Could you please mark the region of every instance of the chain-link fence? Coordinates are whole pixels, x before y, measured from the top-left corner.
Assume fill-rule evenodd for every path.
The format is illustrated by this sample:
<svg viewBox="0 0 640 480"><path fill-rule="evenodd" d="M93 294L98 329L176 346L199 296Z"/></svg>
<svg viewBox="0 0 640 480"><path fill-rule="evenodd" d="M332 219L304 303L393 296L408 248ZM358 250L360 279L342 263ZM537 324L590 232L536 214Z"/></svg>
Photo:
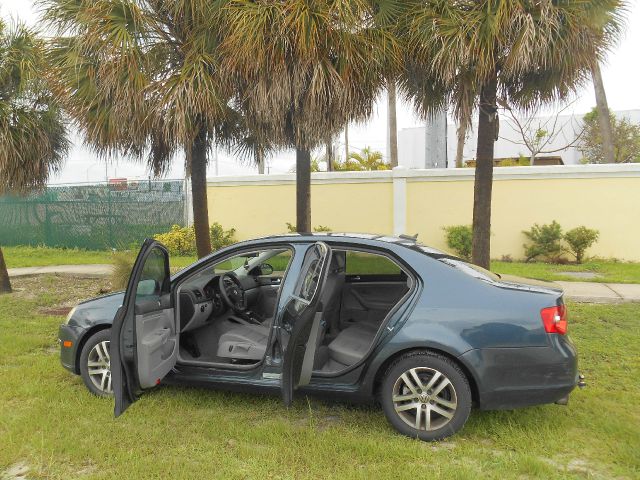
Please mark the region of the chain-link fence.
<svg viewBox="0 0 640 480"><path fill-rule="evenodd" d="M43 192L23 197L12 196L0 197L0 245L39 245L93 249L117 248L124 249L139 243L145 238L168 230L172 224L185 225L186 202L184 182L179 180L147 181L123 181L99 184L60 186L50 186Z"/></svg>

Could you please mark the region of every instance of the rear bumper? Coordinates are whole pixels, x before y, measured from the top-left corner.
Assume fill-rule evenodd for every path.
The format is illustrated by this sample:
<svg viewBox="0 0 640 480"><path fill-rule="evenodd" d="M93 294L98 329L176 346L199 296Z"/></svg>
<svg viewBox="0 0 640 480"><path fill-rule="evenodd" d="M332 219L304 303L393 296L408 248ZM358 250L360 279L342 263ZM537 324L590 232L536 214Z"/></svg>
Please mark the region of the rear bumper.
<svg viewBox="0 0 640 480"><path fill-rule="evenodd" d="M567 397L580 382L576 349L568 338L556 335L550 335L550 346L518 348L495 348L470 350L460 358L477 373L479 408L483 410L493 410L508 409L557 402Z"/></svg>
<svg viewBox="0 0 640 480"><path fill-rule="evenodd" d="M79 374L76 364L77 352L77 347L85 329L76 327L72 327L66 324L62 324L59 328L58 339L60 347L60 360L63 367L68 370L76 374ZM70 342L70 346L65 346L65 342Z"/></svg>

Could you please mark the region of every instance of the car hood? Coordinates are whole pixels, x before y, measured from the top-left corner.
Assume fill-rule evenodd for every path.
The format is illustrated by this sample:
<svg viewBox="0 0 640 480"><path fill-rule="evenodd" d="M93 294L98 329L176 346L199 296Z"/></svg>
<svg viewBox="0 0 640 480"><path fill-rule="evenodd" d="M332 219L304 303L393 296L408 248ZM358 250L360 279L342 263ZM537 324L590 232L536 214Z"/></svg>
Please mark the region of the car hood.
<svg viewBox="0 0 640 480"><path fill-rule="evenodd" d="M510 288L548 294L562 295L564 292L561 286L553 282L546 281L510 275L504 275L500 274L500 279L497 284L506 288Z"/></svg>
<svg viewBox="0 0 640 480"><path fill-rule="evenodd" d="M124 297L124 292L117 292L84 301L77 305L73 314L69 320L68 325L78 327L88 328L100 324L111 324L118 309L122 304Z"/></svg>

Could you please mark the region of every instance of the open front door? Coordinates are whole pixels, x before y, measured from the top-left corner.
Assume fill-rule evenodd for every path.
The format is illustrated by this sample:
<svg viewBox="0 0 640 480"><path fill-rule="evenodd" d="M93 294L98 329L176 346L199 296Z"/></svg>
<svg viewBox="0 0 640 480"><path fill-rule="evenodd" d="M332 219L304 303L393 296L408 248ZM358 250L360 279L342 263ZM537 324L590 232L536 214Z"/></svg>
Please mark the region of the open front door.
<svg viewBox="0 0 640 480"><path fill-rule="evenodd" d="M326 279L331 257L331 249L324 242L317 242L308 249L305 255L298 279L292 294L285 308L281 324L283 330L288 333L289 337L284 354L281 389L285 405L289 406L292 402L294 389L301 385L305 385L309 383L313 366L322 316L322 307L319 303L320 295Z"/></svg>
<svg viewBox="0 0 640 480"><path fill-rule="evenodd" d="M158 242L148 239L143 244L134 265L125 294L123 304L116 314L112 327L110 347L112 384L115 398L115 417L119 416L136 400L141 392L158 384L175 365L178 351L178 340L173 301L170 288L169 258L166 248Z"/></svg>

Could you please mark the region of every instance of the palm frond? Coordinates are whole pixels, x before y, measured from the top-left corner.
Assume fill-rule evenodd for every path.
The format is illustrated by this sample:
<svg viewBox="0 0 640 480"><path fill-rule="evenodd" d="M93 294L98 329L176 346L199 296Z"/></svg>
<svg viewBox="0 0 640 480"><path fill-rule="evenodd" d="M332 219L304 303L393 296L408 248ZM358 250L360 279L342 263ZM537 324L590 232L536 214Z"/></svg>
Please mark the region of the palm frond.
<svg viewBox="0 0 640 480"><path fill-rule="evenodd" d="M20 23L7 28L0 20L0 194L8 192L21 193L45 186L51 174L56 173L61 167L65 159L69 146L67 127L60 109L43 78L46 68L44 43L33 32Z"/></svg>

